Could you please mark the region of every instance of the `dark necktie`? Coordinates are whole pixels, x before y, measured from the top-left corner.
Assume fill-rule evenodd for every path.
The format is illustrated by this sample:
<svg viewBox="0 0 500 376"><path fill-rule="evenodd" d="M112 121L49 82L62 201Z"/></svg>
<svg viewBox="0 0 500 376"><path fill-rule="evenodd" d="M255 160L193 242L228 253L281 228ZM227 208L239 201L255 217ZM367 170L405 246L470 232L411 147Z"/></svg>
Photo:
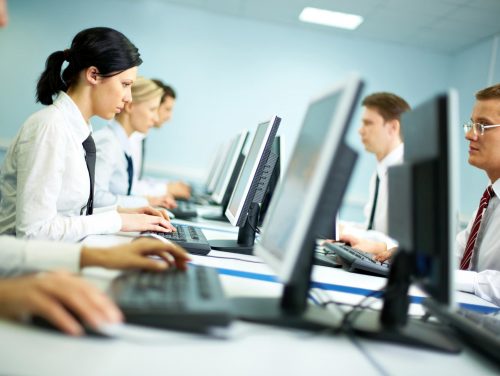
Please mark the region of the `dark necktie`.
<svg viewBox="0 0 500 376"><path fill-rule="evenodd" d="M139 179L141 179L143 178L144 170L145 159L146 149L146 138L143 138L142 142L141 157L141 164L139 172Z"/></svg>
<svg viewBox="0 0 500 376"><path fill-rule="evenodd" d="M125 155L124 153L127 163L128 182L128 186L127 195L130 195L131 193L132 184L133 180L133 162L131 156L130 156L125 153Z"/></svg>
<svg viewBox="0 0 500 376"><path fill-rule="evenodd" d="M86 207L86 215L92 215L93 211L93 203L94 189L95 175L96 153L96 147L93 139L91 133L86 140L82 144L85 151L85 159L89 175L90 181L90 192L88 200Z"/></svg>
<svg viewBox="0 0 500 376"><path fill-rule="evenodd" d="M380 180L378 174L376 174L375 187L373 201L372 208L368 225L367 229L369 230L373 229L375 213L378 199L379 184Z"/></svg>
<svg viewBox="0 0 500 376"><path fill-rule="evenodd" d="M480 201L479 209L478 210L467 241L460 265L460 270L469 270L470 262L472 258L483 214L489 203L491 197L495 195L491 185L485 190Z"/></svg>

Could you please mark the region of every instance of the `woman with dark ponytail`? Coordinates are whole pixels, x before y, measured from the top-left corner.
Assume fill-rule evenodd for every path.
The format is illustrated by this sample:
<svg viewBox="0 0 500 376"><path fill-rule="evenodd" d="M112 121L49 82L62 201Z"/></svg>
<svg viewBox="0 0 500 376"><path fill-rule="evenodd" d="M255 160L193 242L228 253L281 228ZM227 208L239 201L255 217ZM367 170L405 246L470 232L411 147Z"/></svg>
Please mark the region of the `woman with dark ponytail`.
<svg viewBox="0 0 500 376"><path fill-rule="evenodd" d="M38 81L36 95L37 101L47 106L29 117L24 124L7 152L0 179L0 234L15 234L20 237L76 241L90 234L105 234L120 231L140 231L144 230L167 231L172 229L165 212L146 207L137 209L103 208L95 215L93 201L96 152L89 118L96 116L110 120L123 109L126 103L131 101L131 86L137 75L137 68L142 62L137 48L121 33L110 28L99 27L84 30L76 35L69 49L54 52L48 57L45 68Z"/></svg>

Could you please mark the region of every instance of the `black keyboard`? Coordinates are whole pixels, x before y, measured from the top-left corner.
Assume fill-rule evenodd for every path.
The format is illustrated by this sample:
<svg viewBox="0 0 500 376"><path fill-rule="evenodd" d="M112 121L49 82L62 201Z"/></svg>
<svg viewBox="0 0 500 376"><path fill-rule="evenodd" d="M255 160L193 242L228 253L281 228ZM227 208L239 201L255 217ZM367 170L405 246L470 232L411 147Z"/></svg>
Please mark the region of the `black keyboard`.
<svg viewBox="0 0 500 376"><path fill-rule="evenodd" d="M493 316L472 311L461 308L457 310L451 310L436 303L430 299L426 299L423 304L443 322L448 324L464 339L464 343L476 349L500 365L500 318L499 313Z"/></svg>
<svg viewBox="0 0 500 376"><path fill-rule="evenodd" d="M177 201L177 208L171 209L168 210L173 213L175 216L175 218L182 219L186 219L193 218L197 217L197 209L196 205L192 202L188 201Z"/></svg>
<svg viewBox="0 0 500 376"><path fill-rule="evenodd" d="M166 239L174 242L185 249L190 253L200 255L207 255L211 250L210 244L200 228L192 226L176 224L173 224L178 231L169 233L148 231L142 233L142 235L149 235Z"/></svg>
<svg viewBox="0 0 500 376"><path fill-rule="evenodd" d="M124 273L113 280L110 289L111 296L124 313L126 322L141 325L187 331L202 332L214 327L223 327L228 325L232 319L229 301L225 296L216 270L208 267L190 265L187 271L172 269L162 272L134 271Z"/></svg>
<svg viewBox="0 0 500 376"><path fill-rule="evenodd" d="M383 263L373 260L372 255L346 245L341 243L326 243L325 246L329 251L334 252L337 256L337 261L341 262L346 270L352 272L356 272L382 276L388 276L390 264L386 262Z"/></svg>

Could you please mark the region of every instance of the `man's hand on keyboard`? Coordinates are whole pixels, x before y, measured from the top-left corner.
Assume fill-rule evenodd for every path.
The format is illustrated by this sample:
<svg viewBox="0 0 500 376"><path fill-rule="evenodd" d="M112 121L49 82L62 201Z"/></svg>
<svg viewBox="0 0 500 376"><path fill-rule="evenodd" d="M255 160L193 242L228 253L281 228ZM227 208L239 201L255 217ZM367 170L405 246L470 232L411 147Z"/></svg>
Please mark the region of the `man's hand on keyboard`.
<svg viewBox="0 0 500 376"><path fill-rule="evenodd" d="M352 248L355 248L367 253L373 254L373 259L376 261L383 262L387 260L391 257L393 253L392 249L388 250L385 242L379 242L367 239L359 238L353 235L349 234L344 234L340 236L340 241L347 243L349 243Z"/></svg>
<svg viewBox="0 0 500 376"><path fill-rule="evenodd" d="M188 254L184 249L173 243L167 243L152 239L141 238L128 244L124 244L107 248L83 247L80 260L80 267L93 266L99 266L111 269L143 269L155 271L161 271L173 266L184 271L187 267L187 263L190 259ZM157 256L156 260L148 256Z"/></svg>

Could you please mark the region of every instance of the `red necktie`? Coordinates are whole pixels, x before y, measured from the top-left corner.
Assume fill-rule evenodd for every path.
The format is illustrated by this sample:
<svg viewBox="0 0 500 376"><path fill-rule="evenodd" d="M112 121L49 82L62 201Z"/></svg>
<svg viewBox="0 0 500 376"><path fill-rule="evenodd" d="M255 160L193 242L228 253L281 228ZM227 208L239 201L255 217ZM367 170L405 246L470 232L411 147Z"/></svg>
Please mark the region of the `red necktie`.
<svg viewBox="0 0 500 376"><path fill-rule="evenodd" d="M462 259L460 265L460 270L468 270L472 256L478 233L483 215L484 212L487 207L491 197L495 195L495 194L490 184L485 191L481 199L479 207L468 239Z"/></svg>

